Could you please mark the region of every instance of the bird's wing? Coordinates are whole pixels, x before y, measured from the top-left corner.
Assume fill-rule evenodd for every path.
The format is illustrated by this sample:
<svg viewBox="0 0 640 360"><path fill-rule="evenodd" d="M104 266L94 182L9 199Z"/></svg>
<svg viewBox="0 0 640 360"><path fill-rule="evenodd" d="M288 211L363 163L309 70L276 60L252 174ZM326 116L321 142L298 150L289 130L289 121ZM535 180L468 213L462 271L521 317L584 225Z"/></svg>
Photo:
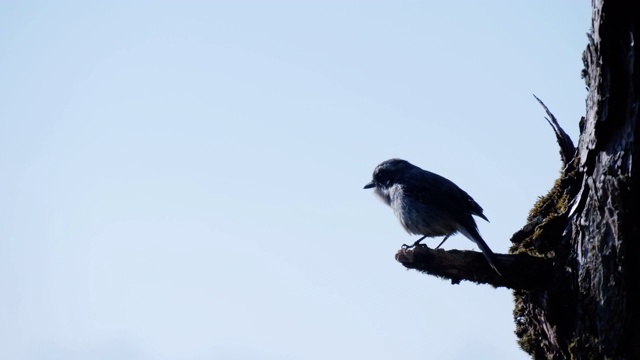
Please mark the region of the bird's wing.
<svg viewBox="0 0 640 360"><path fill-rule="evenodd" d="M473 198L451 181L437 174L428 172L423 170L426 174L423 176L412 177L411 180L407 181L404 190L406 194L428 206L433 207L437 207L439 211L446 213L455 218L469 214L478 216L488 221L486 217L483 213L483 209Z"/></svg>

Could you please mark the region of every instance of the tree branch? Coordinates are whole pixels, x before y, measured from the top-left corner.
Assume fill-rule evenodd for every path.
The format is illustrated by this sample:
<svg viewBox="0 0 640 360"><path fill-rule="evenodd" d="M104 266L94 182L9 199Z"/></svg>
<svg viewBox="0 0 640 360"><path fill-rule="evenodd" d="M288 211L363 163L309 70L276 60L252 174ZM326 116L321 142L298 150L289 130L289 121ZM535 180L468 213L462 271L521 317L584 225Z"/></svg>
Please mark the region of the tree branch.
<svg viewBox="0 0 640 360"><path fill-rule="evenodd" d="M411 249L400 249L395 256L396 260L409 269L413 269L442 278L451 280L452 284L457 284L464 280L470 281L480 284L489 284L495 287L505 287L513 289L531 289L544 287L550 280L554 272L553 260L522 254L509 255L505 254L495 254L498 261L497 265L504 277L496 273L488 264L482 253L471 251L432 249L425 246L418 246Z"/></svg>
<svg viewBox="0 0 640 360"><path fill-rule="evenodd" d="M540 104L542 106L549 117L544 117L553 129L556 136L557 142L560 147L560 153L564 166L568 165L573 159L575 155L576 149L571 139L567 133L562 129L554 115L550 112L549 108L534 94L534 97Z"/></svg>

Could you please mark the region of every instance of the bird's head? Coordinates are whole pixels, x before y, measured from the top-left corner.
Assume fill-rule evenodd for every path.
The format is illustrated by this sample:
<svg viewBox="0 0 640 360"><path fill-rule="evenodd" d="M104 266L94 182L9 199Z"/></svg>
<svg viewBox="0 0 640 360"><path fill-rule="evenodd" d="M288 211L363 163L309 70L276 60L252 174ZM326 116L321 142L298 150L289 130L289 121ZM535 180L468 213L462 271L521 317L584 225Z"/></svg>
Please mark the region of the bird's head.
<svg viewBox="0 0 640 360"><path fill-rule="evenodd" d="M368 183L364 186L364 189L374 188L383 189L387 189L397 182L400 177L415 166L404 160L395 158L393 159L387 160L378 165L374 170L372 177L372 181Z"/></svg>

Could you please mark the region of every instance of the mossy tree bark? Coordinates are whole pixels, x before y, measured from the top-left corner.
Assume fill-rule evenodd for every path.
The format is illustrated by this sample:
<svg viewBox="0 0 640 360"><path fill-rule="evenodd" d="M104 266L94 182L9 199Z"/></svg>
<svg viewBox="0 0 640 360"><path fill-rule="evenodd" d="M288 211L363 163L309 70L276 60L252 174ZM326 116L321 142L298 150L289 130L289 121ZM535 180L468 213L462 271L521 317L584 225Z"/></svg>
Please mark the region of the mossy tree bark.
<svg viewBox="0 0 640 360"><path fill-rule="evenodd" d="M547 109L557 136L565 169L552 190L535 205L525 227L513 236L512 255L499 255L500 264L515 272L502 271L505 279L499 281L488 266L473 264L482 261L480 257L465 253L450 253L445 266L433 259L442 253L429 249L401 250L396 257L405 266L450 279L455 283L466 280L513 288L516 302L514 314L520 346L536 359L640 359L640 131L637 126L640 109L640 6L633 1L593 0L592 27L588 45L583 55L585 66L583 73L589 92L586 104L586 115L580 122L581 132L577 150L573 153L573 145ZM523 260L538 273L539 281L528 272L527 282L518 282ZM450 266L455 260L466 266Z"/></svg>
<svg viewBox="0 0 640 360"><path fill-rule="evenodd" d="M588 45L583 56L585 67L583 74L589 90L586 115L581 122L581 133L576 156L544 203L552 211L534 211L531 216L542 220L539 229L544 230L549 219L567 219L554 227L563 231L536 239L532 248L555 259L557 274L549 287L515 292L517 330L522 347L536 358L566 359L640 359L640 186L640 134L637 127L640 103L640 54L637 43L640 38L640 7L633 2L594 0L592 26ZM562 205L568 197L571 207ZM513 247L522 251L522 243Z"/></svg>

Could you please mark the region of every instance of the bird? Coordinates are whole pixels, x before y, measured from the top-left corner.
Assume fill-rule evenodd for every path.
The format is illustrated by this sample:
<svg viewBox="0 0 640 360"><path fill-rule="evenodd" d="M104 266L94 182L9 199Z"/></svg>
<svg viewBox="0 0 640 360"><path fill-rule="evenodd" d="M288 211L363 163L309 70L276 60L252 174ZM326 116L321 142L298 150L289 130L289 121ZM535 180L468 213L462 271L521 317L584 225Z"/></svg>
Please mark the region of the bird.
<svg viewBox="0 0 640 360"><path fill-rule="evenodd" d="M452 235L460 233L477 245L492 268L501 275L496 265L496 256L480 235L473 216L477 216L488 222L488 218L484 214L482 207L469 195L454 183L444 177L416 166L405 160L393 158L380 163L374 170L371 181L365 185L364 189L374 189L374 193L385 203L390 206L404 229L411 235L423 235L411 246L403 245L410 248L419 245L421 241L428 237L434 237L445 236L436 250Z"/></svg>

